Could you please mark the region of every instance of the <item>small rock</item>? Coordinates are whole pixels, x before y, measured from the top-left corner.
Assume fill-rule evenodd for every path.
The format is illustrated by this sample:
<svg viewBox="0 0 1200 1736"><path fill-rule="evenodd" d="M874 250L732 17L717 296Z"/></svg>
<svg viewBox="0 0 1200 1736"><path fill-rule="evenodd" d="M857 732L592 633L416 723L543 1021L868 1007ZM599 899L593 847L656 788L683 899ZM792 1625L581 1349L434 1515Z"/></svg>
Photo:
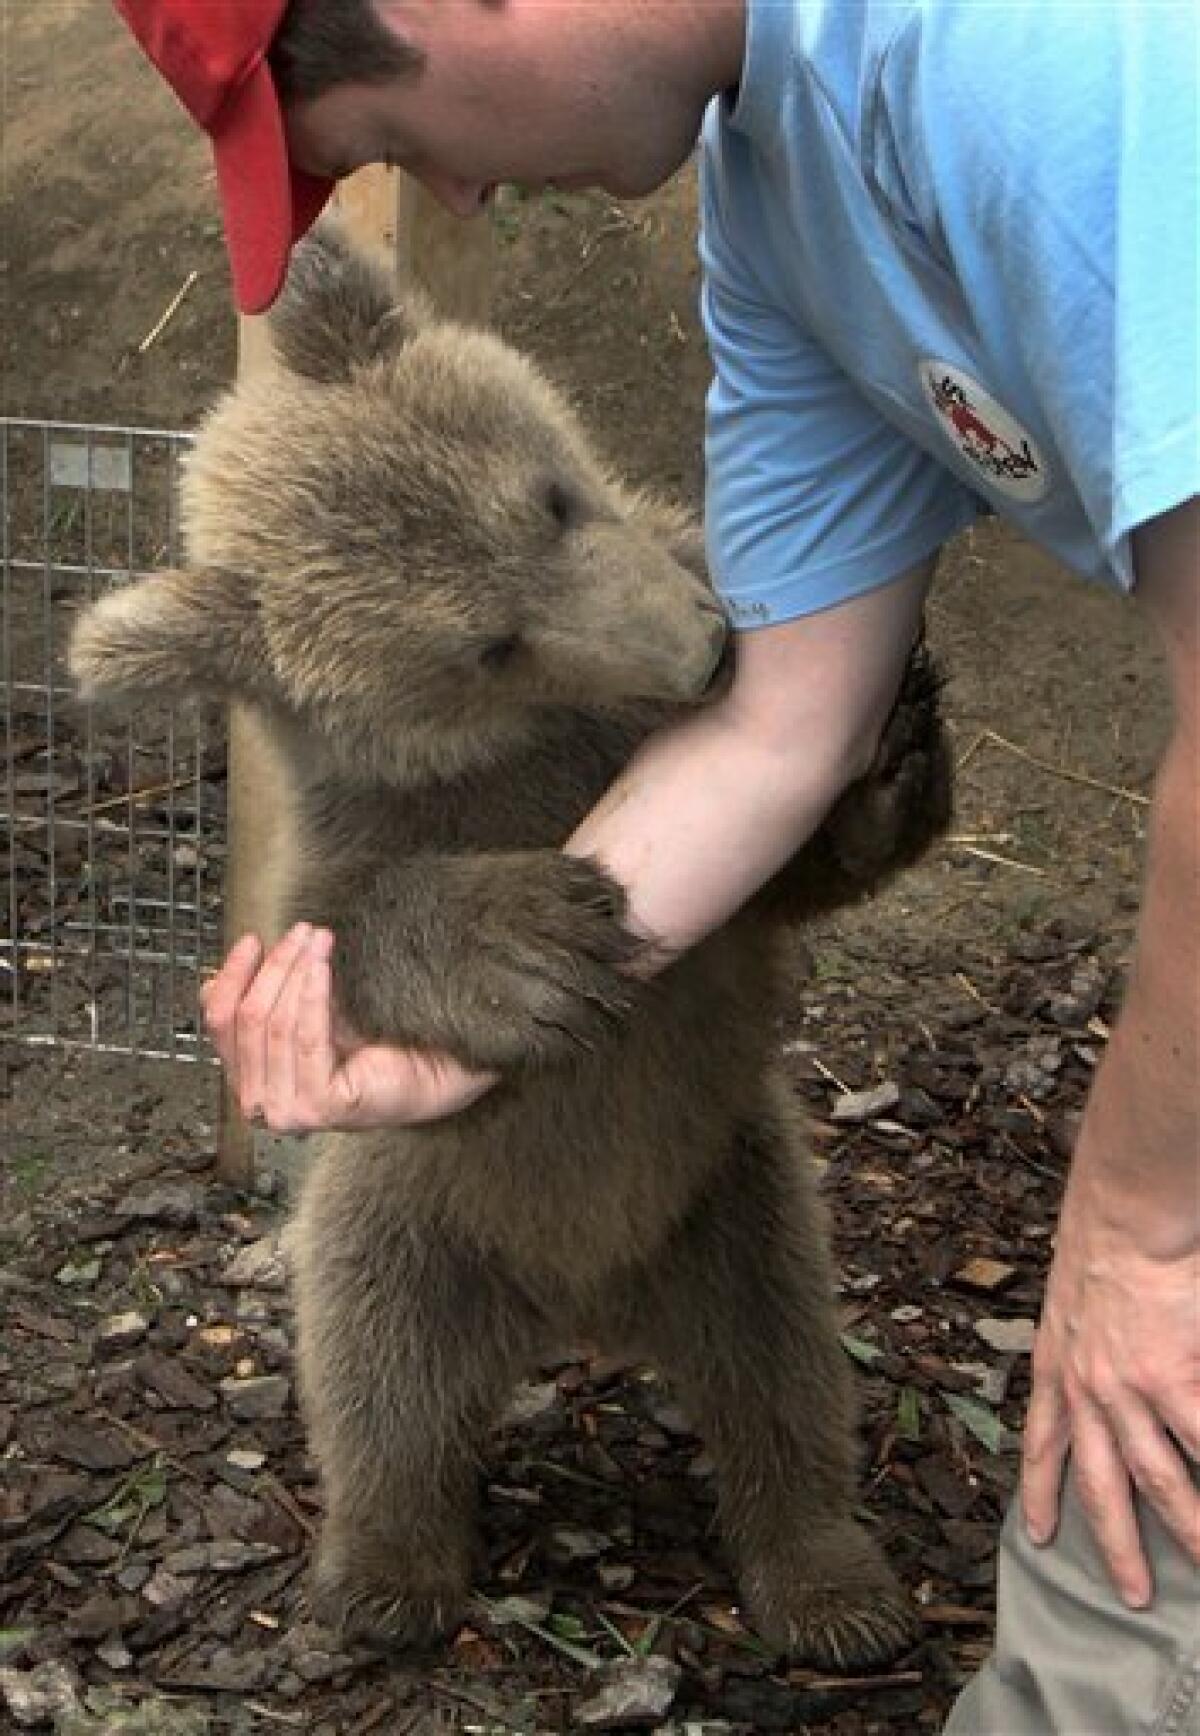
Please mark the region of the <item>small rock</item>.
<svg viewBox="0 0 1200 1736"><path fill-rule="evenodd" d="M146 1584L151 1575L150 1565L144 1560L130 1561L114 1575L115 1581L124 1591L137 1592Z"/></svg>
<svg viewBox="0 0 1200 1736"><path fill-rule="evenodd" d="M188 1227L196 1223L203 1210L203 1189L197 1184L188 1182L136 1184L113 1209L117 1214L142 1221L157 1222L176 1227Z"/></svg>
<svg viewBox="0 0 1200 1736"><path fill-rule="evenodd" d="M221 1394L231 1415L242 1421L254 1421L278 1418L284 1414L290 1393L290 1382L282 1375L259 1376L228 1376L220 1382Z"/></svg>
<svg viewBox="0 0 1200 1736"><path fill-rule="evenodd" d="M51 1456L90 1471L125 1470L136 1461L138 1454L125 1438L115 1431L74 1419L57 1424L44 1442L44 1450Z"/></svg>
<svg viewBox="0 0 1200 1736"><path fill-rule="evenodd" d="M235 1470L252 1474L263 1468L267 1461L267 1455L259 1449L247 1447L239 1447L231 1450L226 1456L226 1462Z"/></svg>
<svg viewBox="0 0 1200 1736"><path fill-rule="evenodd" d="M579 1726L595 1729L612 1729L633 1726L653 1726L665 1715L674 1700L682 1674L680 1667L668 1659L653 1656L626 1660L597 1672L595 1678L597 1690L575 1706L573 1719Z"/></svg>
<svg viewBox="0 0 1200 1736"><path fill-rule="evenodd" d="M129 1348L143 1338L149 1329L150 1321L138 1311L129 1311L108 1317L102 1322L97 1335L97 1349L105 1353L116 1353Z"/></svg>
<svg viewBox="0 0 1200 1736"><path fill-rule="evenodd" d="M556 1381L540 1383L523 1382L515 1391L503 1415L502 1425L512 1427L526 1425L553 1412L559 1404L561 1395Z"/></svg>
<svg viewBox="0 0 1200 1736"><path fill-rule="evenodd" d="M98 1282L102 1269L102 1261L99 1257L86 1259L77 1259L69 1260L55 1272L55 1281L64 1287L90 1288Z"/></svg>
<svg viewBox="0 0 1200 1736"><path fill-rule="evenodd" d="M901 1304L890 1311L890 1318L897 1323L904 1325L914 1323L922 1318L924 1313L923 1308L915 1304Z"/></svg>
<svg viewBox="0 0 1200 1736"><path fill-rule="evenodd" d="M203 1572L235 1573L259 1566L278 1557L280 1550L270 1543L247 1543L237 1539L225 1537L216 1539L208 1543L193 1545L167 1555L164 1564L169 1571L178 1575L192 1575Z"/></svg>
<svg viewBox="0 0 1200 1736"><path fill-rule="evenodd" d="M135 1360L135 1372L142 1384L156 1393L171 1409L212 1409L218 1401L209 1387L193 1376L179 1359L149 1350Z"/></svg>
<svg viewBox="0 0 1200 1736"><path fill-rule="evenodd" d="M135 1600L128 1596L116 1596L99 1591L70 1613L64 1624L64 1632L70 1638L88 1641L98 1641L136 1625L142 1613Z"/></svg>
<svg viewBox="0 0 1200 1736"><path fill-rule="evenodd" d="M582 1561L594 1560L612 1548L612 1539L604 1533L582 1527L558 1526L551 1530L547 1539L547 1553L557 1562L564 1565Z"/></svg>
<svg viewBox="0 0 1200 1736"><path fill-rule="evenodd" d="M620 1593L630 1589L636 1578L636 1571L630 1564L599 1562L596 1568L596 1575L599 1582L605 1590L611 1593Z"/></svg>
<svg viewBox="0 0 1200 1736"><path fill-rule="evenodd" d="M1067 992L1050 996L1047 1009L1051 1020L1065 1026L1086 1026L1087 1022L1097 1011L1103 998L1105 983L1104 973L1094 961L1084 961L1073 971Z"/></svg>
<svg viewBox="0 0 1200 1736"><path fill-rule="evenodd" d="M79 1706L73 1675L60 1661L42 1663L28 1672L10 1668L0 1668L0 1695L17 1724L23 1728L33 1728L55 1722L69 1714L78 1714Z"/></svg>
<svg viewBox="0 0 1200 1736"><path fill-rule="evenodd" d="M655 1424L669 1435L687 1437L694 1435L695 1429L687 1415L677 1403L664 1398L650 1398L646 1405L647 1412Z"/></svg>
<svg viewBox="0 0 1200 1736"><path fill-rule="evenodd" d="M132 1654L120 1639L113 1637L106 1640L97 1647L96 1654L99 1660L108 1668L114 1671L123 1671L132 1667L133 1661Z"/></svg>
<svg viewBox="0 0 1200 1736"><path fill-rule="evenodd" d="M217 1645L203 1661L190 1660L162 1680L163 1684L208 1693L218 1692L243 1694L258 1691L269 1682L275 1667L273 1660L261 1651L238 1651L227 1645Z"/></svg>
<svg viewBox="0 0 1200 1736"><path fill-rule="evenodd" d="M163 1566L159 1566L142 1588L142 1597L156 1609L176 1609L186 1601L194 1588L191 1580L182 1578Z"/></svg>
<svg viewBox="0 0 1200 1736"><path fill-rule="evenodd" d="M863 1123L888 1112L900 1103L900 1090L895 1081L885 1081L876 1087L861 1091L845 1093L836 1100L831 1110L831 1119L836 1123Z"/></svg>
<svg viewBox="0 0 1200 1736"><path fill-rule="evenodd" d="M969 1260L952 1275L953 1281L967 1287L987 1292L998 1290L1009 1284L1016 1274L1016 1268L1003 1262L980 1255Z"/></svg>
<svg viewBox="0 0 1200 1736"><path fill-rule="evenodd" d="M1002 1353L1017 1354L1029 1354L1032 1350L1036 1333L1036 1323L1032 1318L1018 1318L1009 1319L983 1318L974 1323L975 1333L991 1348Z"/></svg>
<svg viewBox="0 0 1200 1736"><path fill-rule="evenodd" d="M971 1378L975 1394L993 1406L1002 1403L1006 1396L1009 1383L1009 1365L972 1362L955 1362L951 1366L958 1372Z"/></svg>
<svg viewBox="0 0 1200 1736"><path fill-rule="evenodd" d="M246 1287L270 1290L283 1290L287 1281L287 1269L278 1234L271 1234L242 1247L220 1275L220 1282L231 1287Z"/></svg>
<svg viewBox="0 0 1200 1736"><path fill-rule="evenodd" d="M487 1616L492 1623L499 1626L529 1623L539 1624L545 1621L552 1608L552 1594L548 1592L521 1593L488 1600L486 1607Z"/></svg>

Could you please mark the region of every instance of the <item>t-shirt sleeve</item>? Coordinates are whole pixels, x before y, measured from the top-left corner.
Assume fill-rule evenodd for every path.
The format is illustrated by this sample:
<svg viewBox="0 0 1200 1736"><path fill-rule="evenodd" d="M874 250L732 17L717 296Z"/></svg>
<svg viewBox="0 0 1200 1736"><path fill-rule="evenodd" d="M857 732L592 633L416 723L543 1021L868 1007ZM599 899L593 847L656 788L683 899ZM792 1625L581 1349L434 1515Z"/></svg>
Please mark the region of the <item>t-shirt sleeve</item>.
<svg viewBox="0 0 1200 1736"><path fill-rule="evenodd" d="M706 146L701 167L702 314L714 367L706 414L706 534L713 579L738 627L762 626L816 612L888 583L931 553L976 515L979 501L947 471L880 416L791 310L774 304L754 278L753 249L734 234L710 146Z"/></svg>

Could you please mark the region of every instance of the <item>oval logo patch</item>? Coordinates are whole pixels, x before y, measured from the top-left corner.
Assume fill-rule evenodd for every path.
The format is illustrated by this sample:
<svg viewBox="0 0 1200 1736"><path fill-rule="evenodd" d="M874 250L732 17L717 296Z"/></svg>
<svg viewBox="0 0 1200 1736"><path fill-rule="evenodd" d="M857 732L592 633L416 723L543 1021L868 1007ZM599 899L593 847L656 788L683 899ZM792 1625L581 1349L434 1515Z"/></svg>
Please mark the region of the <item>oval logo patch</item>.
<svg viewBox="0 0 1200 1736"><path fill-rule="evenodd" d="M986 484L1012 498L1029 503L1041 499L1049 486L1045 462L1029 434L975 379L947 363L929 359L920 362L919 375L924 395L946 437L980 474Z"/></svg>

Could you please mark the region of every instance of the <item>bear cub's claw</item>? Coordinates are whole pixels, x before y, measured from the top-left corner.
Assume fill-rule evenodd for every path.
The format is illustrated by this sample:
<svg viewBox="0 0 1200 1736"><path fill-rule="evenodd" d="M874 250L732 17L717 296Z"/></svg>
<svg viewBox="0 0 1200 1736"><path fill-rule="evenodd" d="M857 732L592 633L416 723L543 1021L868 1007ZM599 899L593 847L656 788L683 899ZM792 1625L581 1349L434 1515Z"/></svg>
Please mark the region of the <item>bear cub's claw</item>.
<svg viewBox="0 0 1200 1736"><path fill-rule="evenodd" d="M757 1562L744 1577L749 1610L756 1630L766 1642L795 1661L842 1674L884 1666L912 1647L921 1635L916 1610L874 1546L855 1526L847 1535L844 1551L796 1549L794 1559Z"/></svg>
<svg viewBox="0 0 1200 1736"><path fill-rule="evenodd" d="M394 1570L390 1576L374 1576L361 1566L340 1568L322 1560L318 1562L309 1587L309 1605L314 1619L337 1635L341 1644L359 1644L378 1651L428 1650L450 1636L460 1623L467 1598L467 1585L449 1579L442 1583L407 1584Z"/></svg>

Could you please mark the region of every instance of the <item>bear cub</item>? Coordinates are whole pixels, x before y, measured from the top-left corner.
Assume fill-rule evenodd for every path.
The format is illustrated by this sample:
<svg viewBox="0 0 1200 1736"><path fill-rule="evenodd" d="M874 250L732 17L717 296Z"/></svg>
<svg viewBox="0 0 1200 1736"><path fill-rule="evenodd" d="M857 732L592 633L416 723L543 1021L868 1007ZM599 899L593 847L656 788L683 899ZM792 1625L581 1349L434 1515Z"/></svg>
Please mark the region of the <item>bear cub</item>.
<svg viewBox="0 0 1200 1736"><path fill-rule="evenodd" d="M777 925L859 898L920 853L947 822L949 765L929 662L916 651L874 764L764 895L653 980L638 978L620 890L595 864L563 856L561 845L651 729L722 696L730 679L727 623L707 581L697 528L683 511L621 484L600 464L569 408L533 366L496 338L443 321L327 226L300 249L271 324L275 363L228 394L202 429L186 470L183 507L189 565L109 593L76 624L71 667L85 698L216 698L250 705L273 743L289 799L273 938L302 918L335 932L334 979L341 1009L364 1038L439 1048L502 1079L476 1106L433 1126L322 1136L300 1200L294 1245L300 1391L327 1505L314 1573L314 1610L348 1635L383 1644L425 1643L455 1626L471 1586L476 1468L488 1429L516 1382L567 1338L653 1362L674 1380L716 1464L720 1521L749 1611L765 1641L818 1666L853 1670L889 1659L914 1636L910 1606L855 1513L852 1381L839 1343L827 1236L789 1093L775 1063Z"/></svg>

